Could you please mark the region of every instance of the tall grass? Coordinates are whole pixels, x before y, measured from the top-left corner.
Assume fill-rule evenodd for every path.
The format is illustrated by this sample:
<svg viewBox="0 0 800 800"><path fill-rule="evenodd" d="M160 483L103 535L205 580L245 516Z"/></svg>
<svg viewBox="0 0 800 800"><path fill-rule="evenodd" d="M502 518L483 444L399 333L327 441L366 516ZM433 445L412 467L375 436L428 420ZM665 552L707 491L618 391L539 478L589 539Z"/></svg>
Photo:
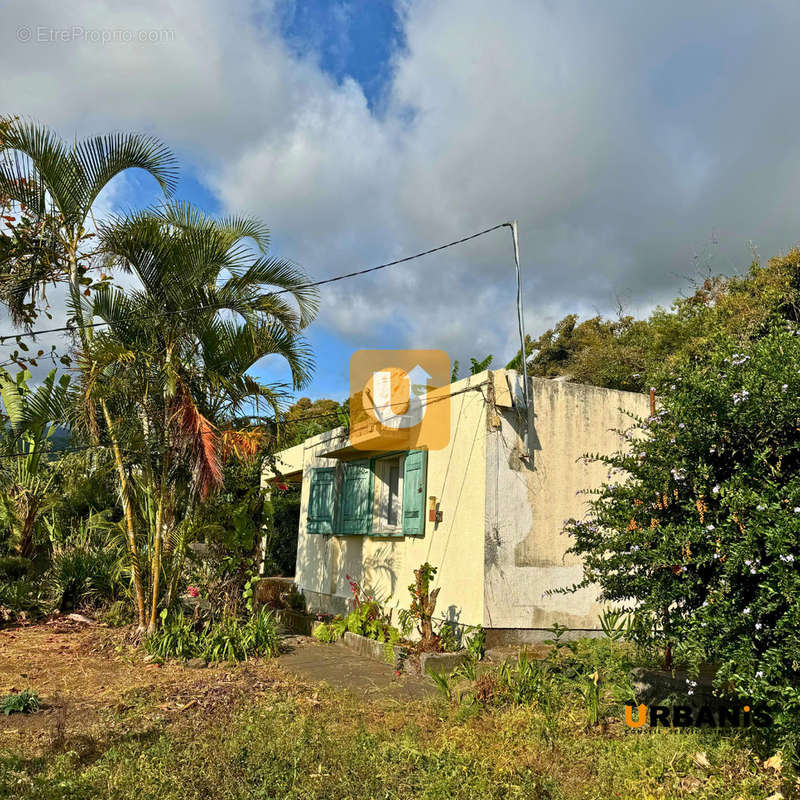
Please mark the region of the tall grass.
<svg viewBox="0 0 800 800"><path fill-rule="evenodd" d="M270 609L261 608L244 621L231 617L224 617L216 623L208 622L198 629L190 620L182 615L166 615L160 629L145 641L145 649L151 654L164 659L171 658L183 659L202 658L209 662L230 661L245 661L254 656L270 657L277 654L279 647L276 621Z"/></svg>

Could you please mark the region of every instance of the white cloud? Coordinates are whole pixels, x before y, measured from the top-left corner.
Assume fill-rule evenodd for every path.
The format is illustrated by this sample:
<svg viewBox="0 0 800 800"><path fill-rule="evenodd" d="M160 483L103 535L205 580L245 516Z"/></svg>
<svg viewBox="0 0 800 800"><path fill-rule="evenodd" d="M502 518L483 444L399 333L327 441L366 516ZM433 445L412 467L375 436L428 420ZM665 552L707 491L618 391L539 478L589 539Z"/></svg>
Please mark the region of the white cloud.
<svg viewBox="0 0 800 800"><path fill-rule="evenodd" d="M114 127L153 130L196 164L228 209L261 215L273 229L276 248L319 278L404 255L516 216L520 224L529 332L537 333L567 311L612 312L621 295L639 312L674 295L693 268L693 255L717 235L719 269L744 266L752 238L766 255L794 244L800 168L794 76L800 63L793 37L800 10L795 4L674 3L658 8L651 4L457 0L403 2L404 50L395 54L392 78L381 113L371 113L360 86L349 79L339 83L319 70L314 52L300 57L279 36L270 2L189 0L110 7L88 0L62 5L12 0L4 9L2 109L32 114L70 133ZM443 347L458 357L496 352L499 360L513 354L515 338L513 267L507 230L461 248L373 276L326 287L319 323L357 346L387 344ZM16 42L18 26L68 28L74 24L93 30L174 30L173 40L140 45Z"/></svg>

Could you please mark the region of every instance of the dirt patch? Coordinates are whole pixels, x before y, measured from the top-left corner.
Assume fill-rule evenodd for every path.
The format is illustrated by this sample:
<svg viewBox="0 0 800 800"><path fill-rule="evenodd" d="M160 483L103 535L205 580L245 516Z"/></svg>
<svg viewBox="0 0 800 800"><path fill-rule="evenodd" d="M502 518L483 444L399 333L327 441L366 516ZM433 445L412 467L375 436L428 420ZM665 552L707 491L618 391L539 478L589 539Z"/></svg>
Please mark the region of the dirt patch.
<svg viewBox="0 0 800 800"><path fill-rule="evenodd" d="M67 745L87 758L121 737L150 735L168 725L178 723L196 727L212 716L217 722L243 704L278 689L284 697L316 698L316 686L322 684L349 691L359 701L384 698L390 701L413 701L436 693L431 681L395 673L391 666L362 658L341 645L326 645L304 636L287 637L280 658L196 669L179 662L151 663L142 648L130 643L128 629L113 629L61 619L0 630L0 696L30 688L39 694L42 709L31 714L0 715L0 747L30 756Z"/></svg>
<svg viewBox="0 0 800 800"><path fill-rule="evenodd" d="M128 642L128 631L60 620L53 622L0 630L0 696L30 688L38 693L42 705L38 713L0 715L0 746L31 756L46 748L67 744L82 752L90 752L98 739L105 738L111 729L127 732L150 730L179 719L186 721L209 714L217 716L232 711L244 698L257 696L267 689L286 685L290 693L299 692L301 687L289 687L292 679L270 662L252 661L238 665L191 669L180 663L148 663L144 651Z"/></svg>

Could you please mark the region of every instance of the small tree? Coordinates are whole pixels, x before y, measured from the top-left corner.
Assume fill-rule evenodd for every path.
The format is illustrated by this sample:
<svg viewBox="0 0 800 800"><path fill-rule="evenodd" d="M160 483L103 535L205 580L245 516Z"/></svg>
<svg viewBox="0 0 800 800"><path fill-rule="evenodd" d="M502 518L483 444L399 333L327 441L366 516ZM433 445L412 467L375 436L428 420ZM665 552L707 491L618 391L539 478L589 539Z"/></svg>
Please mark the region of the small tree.
<svg viewBox="0 0 800 800"><path fill-rule="evenodd" d="M585 520L569 520L565 528L575 541L570 550L584 560L584 578L576 588L599 584L604 600L622 605L635 614L635 631L641 642L660 644L668 654L676 643L719 665L718 682L728 682L738 694L766 704L783 723L796 725L800 708L800 404L800 339L794 325L782 323L744 347L723 338L714 341L705 360L684 366L665 379L660 410L621 434L628 448L610 456L588 456L609 466L608 481L595 491Z"/></svg>
<svg viewBox="0 0 800 800"><path fill-rule="evenodd" d="M417 621L418 631L421 637L422 648L426 650L438 649L439 637L433 633L433 617L440 588L430 589L431 582L438 569L427 562L414 571L415 581L409 587L411 602L409 609L410 615Z"/></svg>

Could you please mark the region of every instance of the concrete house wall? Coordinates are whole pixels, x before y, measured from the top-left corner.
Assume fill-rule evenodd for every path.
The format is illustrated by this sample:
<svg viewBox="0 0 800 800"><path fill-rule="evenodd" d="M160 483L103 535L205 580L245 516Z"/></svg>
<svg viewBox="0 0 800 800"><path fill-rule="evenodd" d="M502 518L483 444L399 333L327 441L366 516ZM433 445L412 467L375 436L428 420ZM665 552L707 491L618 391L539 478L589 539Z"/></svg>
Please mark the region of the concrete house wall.
<svg viewBox="0 0 800 800"><path fill-rule="evenodd" d="M285 474L302 470L301 507L295 582L304 593L311 608L330 613L342 613L351 595L346 575L350 575L369 591L392 607L407 607L409 603L408 585L414 581L413 570L427 561L437 567L436 584L442 587L437 604L437 616L469 625L479 625L484 618L483 575L485 480L486 408L483 396L488 376L484 373L452 384L450 417L451 435L448 448L428 452L426 496L436 496L442 515L442 523L429 522L426 511L425 533L423 537L402 537L323 535L307 533L307 515L310 483L308 477L313 467L336 466L337 460L322 454L346 448L348 443L344 429L338 429L313 437L301 445L279 455L279 467ZM365 453L353 453L346 458L361 458Z"/></svg>
<svg viewBox="0 0 800 800"><path fill-rule="evenodd" d="M631 426L632 420L626 412L645 417L649 412L648 396L556 380L533 379L533 431L530 460L520 458L522 427L517 409L498 406L487 440L486 525L484 600L484 626L495 630L494 640L541 639L554 621L578 632L597 630L601 607L596 600L598 591L588 588L574 594L546 595L547 590L569 586L581 580L582 570L579 558L565 552L571 541L562 532L564 520L585 515L587 498L578 490L598 487L607 475L603 464L585 463L581 457L588 453L612 453L620 448L619 431Z"/></svg>
<svg viewBox="0 0 800 800"><path fill-rule="evenodd" d="M571 542L561 532L565 518L583 516L586 499L577 490L598 486L606 476L602 465L585 463L580 459L586 452L613 452L621 446L615 429L625 429L632 421L625 411L644 416L650 410L647 396L554 380L532 380L533 418L530 459L523 453L522 432L526 429L521 377L511 370L488 371L451 385L450 442L446 448L428 452L426 496L436 496L443 521L426 520L424 537L310 534L306 529L311 470L367 455L349 447L346 428L326 432L279 454L276 471L264 470L262 485L279 474L302 478L299 537L295 580L313 611L345 613L350 596L347 574L392 608L408 607L413 570L427 561L438 568L435 584L441 587L436 616L466 625L484 625L494 641L544 638L555 621L577 631L597 630L600 610L594 590L586 589L577 594L546 596L547 590L571 585L582 577L579 559L564 554Z"/></svg>

